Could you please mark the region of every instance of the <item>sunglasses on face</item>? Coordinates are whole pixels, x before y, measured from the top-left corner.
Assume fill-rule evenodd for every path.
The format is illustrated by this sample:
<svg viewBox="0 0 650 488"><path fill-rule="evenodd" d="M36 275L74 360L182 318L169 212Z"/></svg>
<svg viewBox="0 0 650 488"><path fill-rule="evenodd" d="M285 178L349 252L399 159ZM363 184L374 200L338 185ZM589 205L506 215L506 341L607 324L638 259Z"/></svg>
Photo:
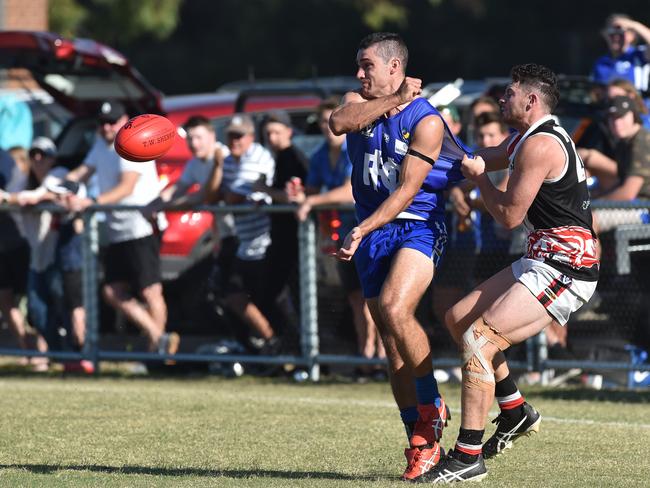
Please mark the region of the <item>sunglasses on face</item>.
<svg viewBox="0 0 650 488"><path fill-rule="evenodd" d="M235 133L228 133L227 135L228 139L237 140L238 140L244 137L247 134Z"/></svg>
<svg viewBox="0 0 650 488"><path fill-rule="evenodd" d="M604 32L607 36L614 36L618 35L623 36L626 31L625 29L618 27L612 27L605 29Z"/></svg>
<svg viewBox="0 0 650 488"><path fill-rule="evenodd" d="M113 119L101 119L99 122L100 126L107 125L115 125L119 119L111 120Z"/></svg>
<svg viewBox="0 0 650 488"><path fill-rule="evenodd" d="M39 149L31 149L28 153L28 154L31 159L35 159L38 161L42 161L47 155L46 153ZM36 158L39 157L38 159Z"/></svg>

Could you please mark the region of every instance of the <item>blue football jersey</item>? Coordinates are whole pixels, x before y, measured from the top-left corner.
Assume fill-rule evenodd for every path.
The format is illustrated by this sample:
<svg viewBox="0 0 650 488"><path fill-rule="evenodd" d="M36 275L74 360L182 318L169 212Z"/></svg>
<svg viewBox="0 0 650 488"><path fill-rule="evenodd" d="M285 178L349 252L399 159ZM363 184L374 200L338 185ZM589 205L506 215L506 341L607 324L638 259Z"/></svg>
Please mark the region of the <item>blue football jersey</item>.
<svg viewBox="0 0 650 488"><path fill-rule="evenodd" d="M402 111L388 118L383 116L361 131L347 134L347 146L349 155L353 164L352 183L357 215L360 222L373 213L398 185L402 161L406 154L413 134L418 123L425 117L433 115L443 117L425 98L417 98ZM461 171L461 161L464 154L470 152L451 132L445 123L441 153L432 168L410 206L396 217L420 220L431 220L443 214L445 205L443 191L463 178Z"/></svg>

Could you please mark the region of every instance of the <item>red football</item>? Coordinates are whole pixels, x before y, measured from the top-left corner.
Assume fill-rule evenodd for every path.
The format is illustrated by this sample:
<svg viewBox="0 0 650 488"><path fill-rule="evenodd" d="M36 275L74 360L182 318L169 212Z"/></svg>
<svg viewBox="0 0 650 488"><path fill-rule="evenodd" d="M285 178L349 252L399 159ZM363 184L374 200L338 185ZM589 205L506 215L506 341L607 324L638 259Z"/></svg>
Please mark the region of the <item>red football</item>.
<svg viewBox="0 0 650 488"><path fill-rule="evenodd" d="M115 139L115 148L117 153L125 159L136 162L142 162L157 159L164 155L173 145L176 135L176 128L173 123L163 116L152 114L143 114L130 119L118 132Z"/></svg>

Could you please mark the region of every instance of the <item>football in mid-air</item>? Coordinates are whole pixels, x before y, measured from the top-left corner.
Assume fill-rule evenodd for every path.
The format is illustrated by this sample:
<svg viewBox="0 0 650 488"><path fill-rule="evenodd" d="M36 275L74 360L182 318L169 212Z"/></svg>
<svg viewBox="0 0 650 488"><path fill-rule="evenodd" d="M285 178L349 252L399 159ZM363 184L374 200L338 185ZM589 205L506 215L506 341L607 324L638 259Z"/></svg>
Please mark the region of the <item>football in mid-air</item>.
<svg viewBox="0 0 650 488"><path fill-rule="evenodd" d="M132 118L118 131L115 140L115 148L117 153L125 159L136 162L142 162L157 159L164 155L174 143L176 135L176 126L165 117L154 114L143 114Z"/></svg>

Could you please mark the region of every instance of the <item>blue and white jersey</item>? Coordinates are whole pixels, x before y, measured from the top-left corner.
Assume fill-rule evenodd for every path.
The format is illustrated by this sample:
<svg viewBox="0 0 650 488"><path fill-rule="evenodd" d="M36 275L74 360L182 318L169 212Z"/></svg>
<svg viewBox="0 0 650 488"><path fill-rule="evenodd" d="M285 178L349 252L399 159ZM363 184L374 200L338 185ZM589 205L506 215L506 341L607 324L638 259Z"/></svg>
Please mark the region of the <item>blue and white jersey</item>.
<svg viewBox="0 0 650 488"><path fill-rule="evenodd" d="M439 113L425 98L418 98L411 102L404 110L390 117L381 117L359 132L347 134L347 146L349 155L353 164L352 183L358 219L362 221L375 211L398 186L402 161L408 150L412 135L418 123L425 117L433 115L439 116L444 121ZM452 184L462 179L461 162L463 155L470 152L451 132L445 123L441 153L426 178L410 206L398 215L397 219L432 220L444 214L445 206L443 191Z"/></svg>
<svg viewBox="0 0 650 488"><path fill-rule="evenodd" d="M642 92L649 91L650 71L650 64L648 58L647 45L630 46L627 51L615 58L608 54L599 58L595 63L592 70L592 79L596 82L605 84L615 79L620 78L628 80L633 83L636 89Z"/></svg>

